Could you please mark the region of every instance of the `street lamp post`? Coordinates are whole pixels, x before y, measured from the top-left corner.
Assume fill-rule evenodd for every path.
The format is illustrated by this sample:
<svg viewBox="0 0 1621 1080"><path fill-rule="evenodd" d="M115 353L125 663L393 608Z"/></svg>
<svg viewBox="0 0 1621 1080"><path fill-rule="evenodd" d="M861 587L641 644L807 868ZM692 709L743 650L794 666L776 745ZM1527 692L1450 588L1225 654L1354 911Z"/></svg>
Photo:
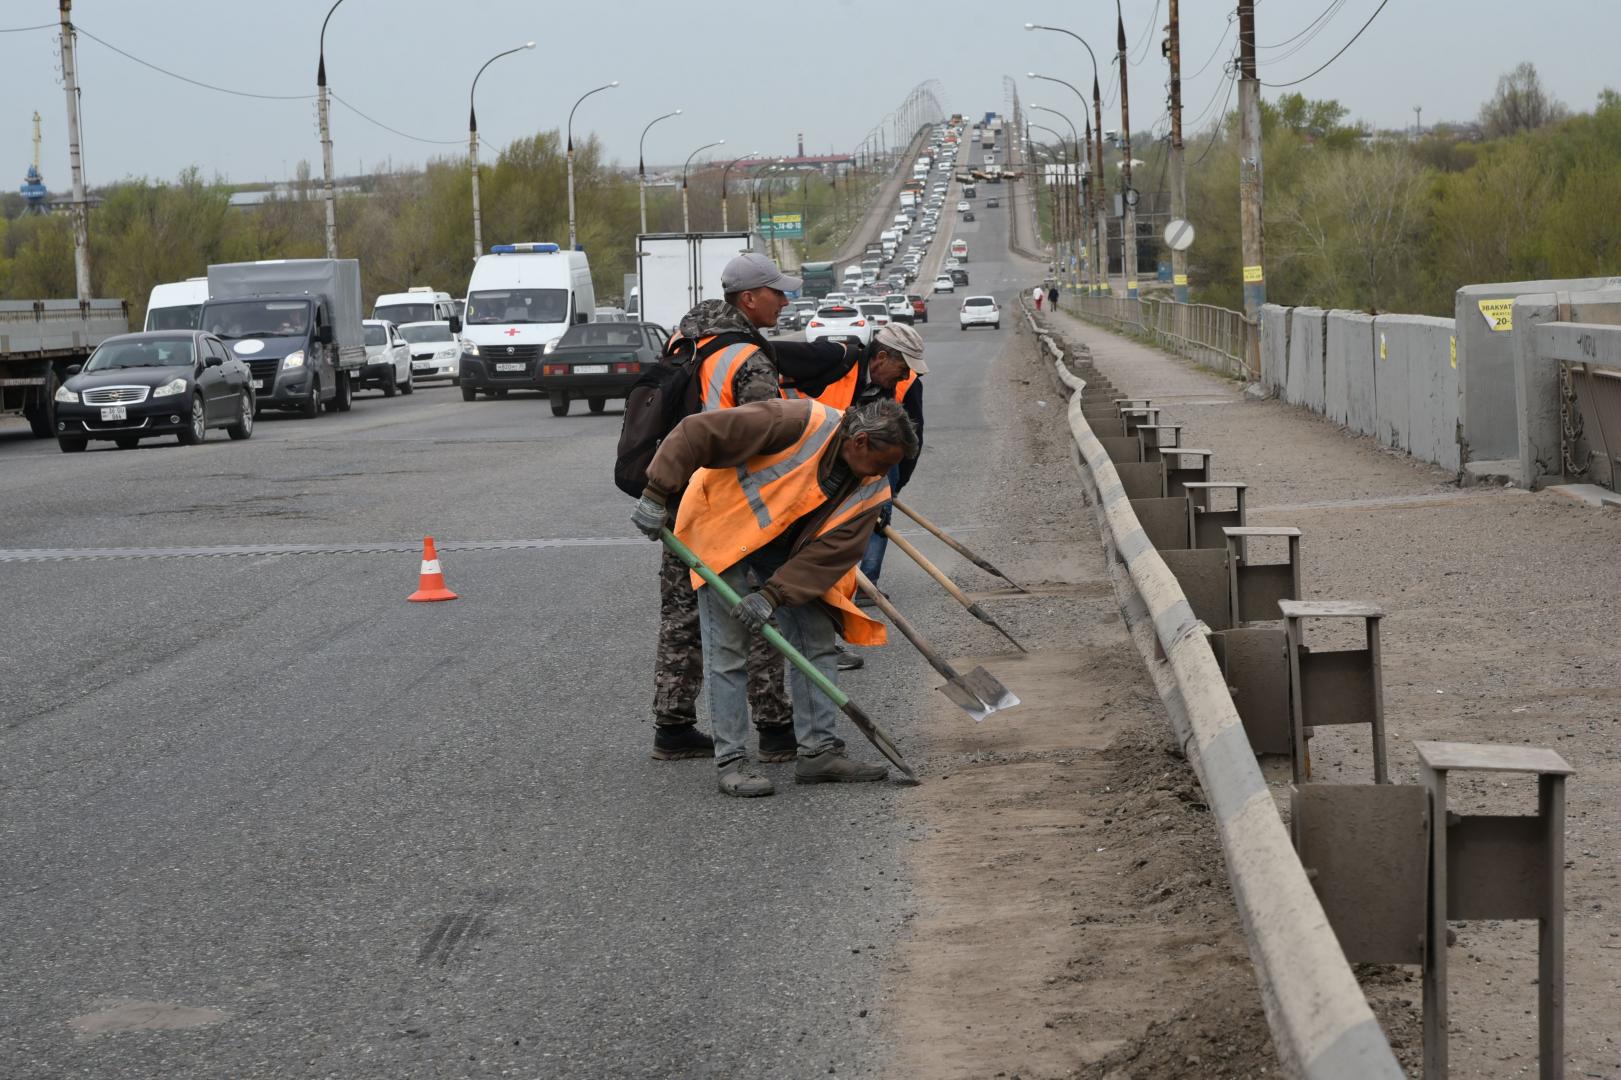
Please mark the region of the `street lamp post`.
<svg viewBox="0 0 1621 1080"><path fill-rule="evenodd" d="M1086 98L1077 87L1065 80L1032 72L1027 72L1028 78L1052 82L1063 85L1074 93L1081 103L1083 114L1083 122L1086 128L1086 144L1089 154L1092 144L1092 136L1090 123L1085 122ZM1090 220L1094 208L1088 204L1086 217ZM1081 160L1079 146L1077 142L1077 163ZM1089 262L1096 262L1095 256Z"/></svg>
<svg viewBox="0 0 1621 1080"><path fill-rule="evenodd" d="M1122 200L1123 204L1123 272L1126 282L1128 300L1138 297L1137 265L1136 207L1137 194L1132 185L1132 154L1127 73L1128 67L1128 48L1120 0L1117 0L1117 46L1119 58L1121 129L1123 160Z"/></svg>
<svg viewBox="0 0 1621 1080"><path fill-rule="evenodd" d="M728 200L727 191L727 177L731 168L743 161L759 156L759 151L754 151L728 162L723 168L721 179L721 194L722 228L723 232L729 231Z"/></svg>
<svg viewBox="0 0 1621 1080"><path fill-rule="evenodd" d="M570 111L566 127L567 139L567 187L569 242L570 251L577 247L576 219L573 174L574 148L572 140L572 121L576 110L585 99L595 94L619 86L619 80L614 80L609 83L586 92L574 104Z"/></svg>
<svg viewBox="0 0 1621 1080"><path fill-rule="evenodd" d="M1098 233L1096 247L1101 265L1102 292L1109 292L1107 258L1107 219L1104 205L1106 198L1103 165L1101 102L1099 75L1095 54L1087 41L1072 31L1064 28L1026 22L1024 26L1027 31L1039 30L1062 33L1081 43L1086 49L1094 70L1092 93L1094 117L1092 125L1095 159L1093 173L1095 180L1093 185L1094 217Z"/></svg>
<svg viewBox="0 0 1621 1080"><path fill-rule="evenodd" d="M639 141L639 159L638 168L641 233L646 234L648 230L647 215L645 162L645 139L650 128L660 121L683 114L683 110L679 108L657 117L645 125Z"/></svg>
<svg viewBox="0 0 1621 1080"><path fill-rule="evenodd" d="M323 157L323 195L325 210L325 241L326 257L336 259L337 253L332 148L330 125L329 94L324 57L324 35L331 16L344 0L335 0L323 21L320 34L317 88L318 117Z"/></svg>
<svg viewBox="0 0 1621 1080"><path fill-rule="evenodd" d="M469 117L469 144L473 222L473 237L475 261L483 254L481 234L481 225L478 148L479 144L474 100L479 79L487 68L496 60L516 52L535 49L536 42L530 41L521 46L501 52L492 57L481 66L472 82L469 97L470 108Z"/></svg>
<svg viewBox="0 0 1621 1080"><path fill-rule="evenodd" d="M1031 103L1030 109L1049 112L1063 120L1070 129L1073 143L1077 150L1077 157L1080 143L1078 131L1066 115L1057 110ZM1054 212L1054 232L1056 237L1061 224L1058 219L1057 208L1055 205ZM1068 174L1068 165L1066 160L1064 167L1066 178ZM1059 138L1060 149L1063 151L1062 137L1060 133ZM1062 251L1059 246L1055 241L1055 251ZM1063 261L1067 264L1069 260L1066 254ZM1067 152L1063 155L1067 158Z"/></svg>
<svg viewBox="0 0 1621 1080"><path fill-rule="evenodd" d="M723 145L726 141L723 138L699 147L690 154L683 166L681 191L682 195L683 232L690 232L689 202L688 195L688 172L693 158L704 150Z"/></svg>

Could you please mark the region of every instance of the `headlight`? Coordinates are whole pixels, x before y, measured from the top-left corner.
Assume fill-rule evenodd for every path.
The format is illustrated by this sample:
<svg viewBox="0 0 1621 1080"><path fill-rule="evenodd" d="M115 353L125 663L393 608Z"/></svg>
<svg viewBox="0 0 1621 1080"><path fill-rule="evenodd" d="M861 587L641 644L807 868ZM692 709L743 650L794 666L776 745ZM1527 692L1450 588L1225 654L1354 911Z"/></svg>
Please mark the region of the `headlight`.
<svg viewBox="0 0 1621 1080"><path fill-rule="evenodd" d="M157 388L153 391L152 398L158 398L183 394L187 392L189 388L188 380L183 377L178 377L172 381Z"/></svg>
<svg viewBox="0 0 1621 1080"><path fill-rule="evenodd" d="M54 401L61 403L79 403L79 395L64 385L55 390Z"/></svg>
<svg viewBox="0 0 1621 1080"><path fill-rule="evenodd" d="M543 349L543 354L551 354L556 348L558 343L558 339L554 339L546 343Z"/></svg>
<svg viewBox="0 0 1621 1080"><path fill-rule="evenodd" d="M473 341L466 339L461 339L460 344L462 353L466 355L475 356L480 356L480 351L479 346Z"/></svg>
<svg viewBox="0 0 1621 1080"><path fill-rule="evenodd" d="M457 350L453 348L441 350L436 353L436 359L441 360L449 360L457 358Z"/></svg>
<svg viewBox="0 0 1621 1080"><path fill-rule="evenodd" d="M302 367L305 363L305 353L303 349L295 351L284 358L282 362L283 369L290 369Z"/></svg>
<svg viewBox="0 0 1621 1080"><path fill-rule="evenodd" d="M386 354L378 354L368 358L368 364L379 365L389 363L391 358Z"/></svg>

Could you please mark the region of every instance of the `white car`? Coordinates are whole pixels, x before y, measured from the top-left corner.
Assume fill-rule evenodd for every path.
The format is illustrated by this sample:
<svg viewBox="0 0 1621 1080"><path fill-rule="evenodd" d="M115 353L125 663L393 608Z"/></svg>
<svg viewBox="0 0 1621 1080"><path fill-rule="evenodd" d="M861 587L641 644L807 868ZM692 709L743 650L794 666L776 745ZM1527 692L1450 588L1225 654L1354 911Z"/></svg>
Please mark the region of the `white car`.
<svg viewBox="0 0 1621 1080"><path fill-rule="evenodd" d="M932 290L933 293L954 293L955 288L953 280L949 274L941 274L934 279Z"/></svg>
<svg viewBox="0 0 1621 1080"><path fill-rule="evenodd" d="M848 294L841 291L834 291L826 294L821 301L822 305L841 304L849 304L850 298Z"/></svg>
<svg viewBox="0 0 1621 1080"><path fill-rule="evenodd" d="M855 305L848 303L824 303L807 324L805 336L807 342L814 342L826 339L841 340L854 340L864 346L870 343L875 329L870 322Z"/></svg>
<svg viewBox="0 0 1621 1080"><path fill-rule="evenodd" d="M904 293L894 293L886 296L884 300L892 321L911 323L914 319L914 309L912 303Z"/></svg>
<svg viewBox="0 0 1621 1080"><path fill-rule="evenodd" d="M1000 309L992 296L979 295L965 298L959 310L959 325L964 332L972 325L988 325L995 329L1000 329Z"/></svg>
<svg viewBox="0 0 1621 1080"><path fill-rule="evenodd" d="M388 397L392 397L398 392L409 394L414 390L410 347L393 323L385 320L363 320L366 362L354 382L354 388L374 387L379 389Z"/></svg>
<svg viewBox="0 0 1621 1080"><path fill-rule="evenodd" d="M891 320L891 314L887 303L882 300L875 301L862 301L857 303L856 307L867 320L870 326L875 330L889 324Z"/></svg>
<svg viewBox="0 0 1621 1080"><path fill-rule="evenodd" d="M971 210L971 205L966 201L959 201L956 208L959 213L965 212Z"/></svg>
<svg viewBox="0 0 1621 1080"><path fill-rule="evenodd" d="M404 324L397 329L410 347L412 379L419 381L447 379L454 385L459 382L459 368L460 346L447 321L429 321Z"/></svg>

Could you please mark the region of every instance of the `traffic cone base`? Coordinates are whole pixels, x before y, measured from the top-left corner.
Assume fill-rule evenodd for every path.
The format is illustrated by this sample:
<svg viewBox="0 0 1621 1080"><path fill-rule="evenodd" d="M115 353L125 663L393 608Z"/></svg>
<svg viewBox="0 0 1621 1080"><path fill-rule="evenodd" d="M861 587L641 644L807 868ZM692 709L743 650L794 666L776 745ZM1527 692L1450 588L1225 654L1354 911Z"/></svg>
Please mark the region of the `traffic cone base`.
<svg viewBox="0 0 1621 1080"><path fill-rule="evenodd" d="M458 598L457 594L447 589L433 539L427 536L424 541L424 549L419 578L419 589L408 597L409 602L427 602L453 600Z"/></svg>

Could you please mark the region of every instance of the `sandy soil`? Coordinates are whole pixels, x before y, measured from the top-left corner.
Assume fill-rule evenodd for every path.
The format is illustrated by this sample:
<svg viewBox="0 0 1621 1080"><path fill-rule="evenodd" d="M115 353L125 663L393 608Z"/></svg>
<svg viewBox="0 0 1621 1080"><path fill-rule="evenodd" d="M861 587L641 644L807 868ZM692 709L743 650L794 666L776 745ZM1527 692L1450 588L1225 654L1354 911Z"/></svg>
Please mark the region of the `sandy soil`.
<svg viewBox="0 0 1621 1080"><path fill-rule="evenodd" d="M1020 694L1025 703L974 728L955 723L945 702L928 754L931 776L911 801L925 835L908 870L923 903L889 980L891 1005L883 1019L899 1049L888 1075L914 1077L1042 1077L1259 1076L1275 1064L1207 810L1116 606L1090 511L1076 498L1004 523L1010 541L991 557L1032 589L1025 597L979 582L989 610L1015 621L1034 652L958 657L962 669L980 663ZM998 362L1011 390L995 472L1023 491L1079 490L1056 402L1024 332ZM1175 1069L1164 1068L1158 1023L1190 1029Z"/></svg>
<svg viewBox="0 0 1621 1080"><path fill-rule="evenodd" d="M1184 443L1214 449L1214 477L1247 481L1251 523L1302 527L1305 592L1309 598L1363 600L1382 604L1385 702L1392 775L1397 783L1417 782L1415 739L1518 743L1555 748L1578 770L1568 785L1566 909L1567 944L1566 1017L1567 1076L1621 1078L1621 773L1616 704L1621 698L1621 562L1621 514L1579 506L1555 494L1457 487L1450 475L1277 401L1245 401L1235 385L1096 328L1058 316L1067 339L1090 347L1097 365L1126 393L1151 396L1166 409L1163 420L1187 424ZM1454 923L1458 941L1451 952L1453 1077L1526 1077L1536 1073L1536 937L1534 923ZM1361 968L1371 1003L1415 1076L1420 989L1416 968ZM1463 813L1525 813L1534 808L1534 784L1519 775L1454 780L1450 807ZM1366 781L1372 777L1365 729L1320 729L1311 749L1318 779ZM1265 764L1281 807L1286 801L1286 765Z"/></svg>

